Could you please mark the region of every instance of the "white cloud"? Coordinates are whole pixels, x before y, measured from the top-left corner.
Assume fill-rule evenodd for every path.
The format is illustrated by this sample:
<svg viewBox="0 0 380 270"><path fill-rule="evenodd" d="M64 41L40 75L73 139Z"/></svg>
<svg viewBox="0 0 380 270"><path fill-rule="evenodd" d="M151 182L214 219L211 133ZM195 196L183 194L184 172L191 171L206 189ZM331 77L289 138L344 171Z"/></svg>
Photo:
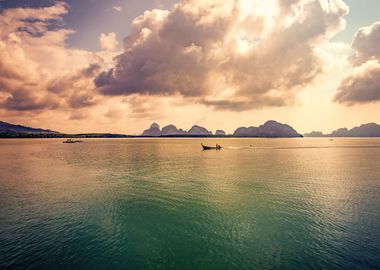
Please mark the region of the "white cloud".
<svg viewBox="0 0 380 270"><path fill-rule="evenodd" d="M266 106L282 106L292 103L297 92L314 79L324 67L323 59L318 54L318 48L345 27L345 22L343 18L348 12L348 7L340 0L293 0L289 1L231 0L221 2L214 0L201 1L188 0L179 2L172 10L157 10L147 11L133 22L131 34L125 38L124 53L118 56L116 66L100 75L95 81L99 89L105 95L172 95L179 94L185 97L196 97L199 102L221 109L244 110Z"/></svg>
<svg viewBox="0 0 380 270"><path fill-rule="evenodd" d="M47 109L77 108L95 105L98 94L93 84L93 80L103 63L103 54L98 54L82 50L67 48L65 42L69 35L73 33L72 30L59 27L63 17L68 12L68 7L62 2L56 2L53 6L42 8L22 8L8 9L0 14L0 101L2 110L15 111L43 111Z"/></svg>
<svg viewBox="0 0 380 270"><path fill-rule="evenodd" d="M116 33L112 32L111 32L107 34L102 33L99 38L100 45L102 49L109 51L113 51L118 47L118 43L116 37Z"/></svg>
<svg viewBox="0 0 380 270"><path fill-rule="evenodd" d="M370 60L359 66L354 68L349 76L348 76L343 80L335 97L335 101L336 101L350 105L353 105L359 103L368 103L378 101L380 101L380 62L377 60Z"/></svg>
<svg viewBox="0 0 380 270"><path fill-rule="evenodd" d="M113 6L112 9L118 12L121 12L123 10L122 6Z"/></svg>
<svg viewBox="0 0 380 270"><path fill-rule="evenodd" d="M356 52L354 59L354 64L359 65L362 63L372 59L380 59L380 21L376 22L370 26L364 27L360 29L356 34L353 42L352 47Z"/></svg>
<svg viewBox="0 0 380 270"><path fill-rule="evenodd" d="M355 55L352 57L353 67L352 72L345 78L343 80L334 99L337 102L350 105L376 102L380 101L380 26L380 22L376 22L370 26L364 27L357 32L353 42L352 47L355 51Z"/></svg>

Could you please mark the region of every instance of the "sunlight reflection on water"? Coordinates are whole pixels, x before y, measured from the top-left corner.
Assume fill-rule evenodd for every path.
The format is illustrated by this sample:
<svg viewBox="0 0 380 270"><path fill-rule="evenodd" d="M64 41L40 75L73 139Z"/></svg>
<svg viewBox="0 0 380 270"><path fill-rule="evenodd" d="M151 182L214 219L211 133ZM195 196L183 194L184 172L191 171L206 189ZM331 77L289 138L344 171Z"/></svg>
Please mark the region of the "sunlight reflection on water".
<svg viewBox="0 0 380 270"><path fill-rule="evenodd" d="M373 269L380 265L380 207L380 139L336 139L332 141L324 139L90 139L81 144L67 145L58 140L0 140L0 206L0 268L28 267L37 268L118 268L143 269L169 268L190 269L250 269L254 268L287 269ZM201 141L212 146L218 143L227 148L218 151L201 151Z"/></svg>

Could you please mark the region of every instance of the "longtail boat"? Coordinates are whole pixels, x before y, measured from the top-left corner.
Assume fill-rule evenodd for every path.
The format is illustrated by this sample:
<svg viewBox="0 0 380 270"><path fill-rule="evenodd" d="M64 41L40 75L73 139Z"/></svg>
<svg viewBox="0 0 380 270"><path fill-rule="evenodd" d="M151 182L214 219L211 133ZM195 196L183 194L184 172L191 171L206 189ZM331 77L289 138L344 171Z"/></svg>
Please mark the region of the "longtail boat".
<svg viewBox="0 0 380 270"><path fill-rule="evenodd" d="M205 150L221 150L222 147L220 145L214 146L216 147L208 146L203 145L203 143L201 143L201 145L204 151Z"/></svg>

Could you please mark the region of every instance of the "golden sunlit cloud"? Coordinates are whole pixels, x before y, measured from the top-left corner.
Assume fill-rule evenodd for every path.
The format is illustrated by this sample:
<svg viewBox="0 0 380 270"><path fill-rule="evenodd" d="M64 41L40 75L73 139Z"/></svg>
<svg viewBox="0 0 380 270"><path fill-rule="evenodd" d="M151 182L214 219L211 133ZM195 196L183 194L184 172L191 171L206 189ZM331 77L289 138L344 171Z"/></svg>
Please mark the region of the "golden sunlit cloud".
<svg viewBox="0 0 380 270"><path fill-rule="evenodd" d="M168 95L179 94L185 97L198 97L198 102L218 109L243 111L268 106L283 106L293 103L296 93L321 73L324 63L315 50L344 27L343 16L347 14L348 8L342 1L338 0L322 3L324 1L293 1L287 4L283 3L279 5L277 1L226 1L219 5L214 1L182 1L170 11L154 10L145 13L134 21L131 34L125 39L125 52L119 56L115 67L100 74L95 81L98 88L104 95ZM234 96L224 99L225 91L234 92Z"/></svg>
<svg viewBox="0 0 380 270"><path fill-rule="evenodd" d="M56 119L68 119L70 123L65 124L64 129L75 130L81 122L81 128L88 130L103 128L120 132L140 130L151 121L189 126L195 123L202 123L211 127L221 125L227 130L233 128L224 119L244 125L249 121L261 122L275 118L305 129L309 128L308 120L321 113L312 108L325 108L324 114L335 114L333 125L341 115L353 114L357 125L378 111L377 107L371 105L380 100L379 81L379 23L359 29L352 46L334 41L333 37L345 28L345 17L350 10L343 0L295 0L289 1L265 0L248 0L206 1L182 0L170 9L158 9L148 10L133 20L130 31L122 43L118 42L116 31L99 33L100 51L94 52L67 46L67 40L76 31L65 27L64 17L70 10L67 4L56 2L52 6L44 8L12 8L4 10L0 15L0 117L17 122L39 121L53 128L57 123ZM345 105L361 104L370 104L358 113L351 112ZM123 6L109 6L122 16ZM121 123L113 128L114 123Z"/></svg>
<svg viewBox="0 0 380 270"><path fill-rule="evenodd" d="M370 103L380 101L380 22L377 22L368 27L361 28L356 35L352 46L355 51L355 54L352 60L354 67L350 75L347 76L342 82L335 97L335 101L351 105L361 103Z"/></svg>

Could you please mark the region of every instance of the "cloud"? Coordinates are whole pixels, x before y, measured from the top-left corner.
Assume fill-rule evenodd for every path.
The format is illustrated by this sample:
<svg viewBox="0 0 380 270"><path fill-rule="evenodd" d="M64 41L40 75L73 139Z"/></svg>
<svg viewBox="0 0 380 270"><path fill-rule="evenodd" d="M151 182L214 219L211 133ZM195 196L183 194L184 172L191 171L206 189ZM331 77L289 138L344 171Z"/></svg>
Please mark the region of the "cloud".
<svg viewBox="0 0 380 270"><path fill-rule="evenodd" d="M117 12L121 12L123 10L122 6L114 6L111 8Z"/></svg>
<svg viewBox="0 0 380 270"><path fill-rule="evenodd" d="M354 68L350 75L343 80L339 88L334 100L338 102L347 104L348 105L353 105L359 103L368 103L378 101L380 101L380 62L376 60L370 60L359 66Z"/></svg>
<svg viewBox="0 0 380 270"><path fill-rule="evenodd" d="M87 92L80 92L78 93L72 94L68 100L68 102L71 108L82 108L91 106L96 104L97 103L95 97L86 93Z"/></svg>
<svg viewBox="0 0 380 270"><path fill-rule="evenodd" d="M104 115L105 117L113 119L118 119L123 117L123 111L118 109L110 108L109 108L107 112Z"/></svg>
<svg viewBox="0 0 380 270"><path fill-rule="evenodd" d="M69 120L81 120L85 119L89 116L88 113L80 110L75 110L77 111L72 111L69 116L68 119Z"/></svg>
<svg viewBox="0 0 380 270"><path fill-rule="evenodd" d="M360 64L372 59L380 59L380 21L376 22L370 26L364 27L360 29L356 34L353 42L352 47L356 52L353 60L355 65L360 65Z"/></svg>
<svg viewBox="0 0 380 270"><path fill-rule="evenodd" d="M128 105L128 115L130 118L141 119L150 119L152 120L157 119L161 119L167 116L168 111L172 111L171 99L163 97L158 97L135 95L131 95L123 99L123 102Z"/></svg>
<svg viewBox="0 0 380 270"><path fill-rule="evenodd" d="M102 49L109 51L113 51L117 48L118 44L117 40L116 39L116 33L112 32L111 32L107 34L102 33L99 38L100 45Z"/></svg>
<svg viewBox="0 0 380 270"><path fill-rule="evenodd" d="M346 26L343 18L348 12L348 7L340 0L312 0L308 1L298 0L285 1L237 0L218 1L214 0L200 1L184 0L174 6L172 10L157 10L147 11L133 21L131 33L124 39L124 52L118 56L114 67L101 73L95 80L99 92L105 95L135 95L168 96L179 95L217 109L238 111L269 106L284 106L293 103L297 92L311 82L321 71L324 65L323 60L317 53L318 48Z"/></svg>
<svg viewBox="0 0 380 270"><path fill-rule="evenodd" d="M95 104L95 96L99 96L93 84L93 79L99 72L104 61L101 55L83 50L67 48L65 42L69 35L73 33L73 30L62 28L62 19L68 10L67 5L60 1L49 7L41 8L19 8L7 9L0 13L0 103L2 110L13 111L38 111L85 107Z"/></svg>
<svg viewBox="0 0 380 270"><path fill-rule="evenodd" d="M376 102L380 101L380 22L377 22L369 26L359 29L355 36L352 47L355 51L355 53L351 60L353 64L353 68L351 72L347 77L343 79L334 98L334 101L348 105L360 104Z"/></svg>
<svg viewBox="0 0 380 270"><path fill-rule="evenodd" d="M41 98L33 94L33 89L23 88L18 89L20 90L16 90L1 103L5 108L9 110L24 111L28 111L39 110L47 108L52 109L58 107L59 103L58 101L49 97L45 97Z"/></svg>

